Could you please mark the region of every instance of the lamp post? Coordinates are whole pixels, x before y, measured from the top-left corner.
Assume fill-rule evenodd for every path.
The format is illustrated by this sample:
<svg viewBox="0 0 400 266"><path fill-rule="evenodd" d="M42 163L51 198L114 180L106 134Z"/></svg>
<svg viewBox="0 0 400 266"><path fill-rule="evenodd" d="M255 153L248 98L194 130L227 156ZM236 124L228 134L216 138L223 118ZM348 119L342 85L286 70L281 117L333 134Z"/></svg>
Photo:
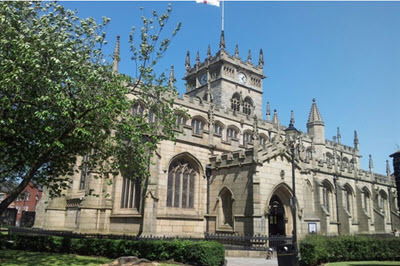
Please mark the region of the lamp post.
<svg viewBox="0 0 400 266"><path fill-rule="evenodd" d="M294 115L292 110L291 112L291 117L290 122L288 128L285 129L286 136L290 149L291 156L292 178L292 188L293 192L292 199L292 208L293 230L293 235L292 237L295 255L296 257L295 261L295 265L298 265L298 259L297 236L297 221L296 216L297 208L296 204L297 204L296 192L295 181L295 152L297 144L298 136L299 138L300 133L294 126Z"/></svg>

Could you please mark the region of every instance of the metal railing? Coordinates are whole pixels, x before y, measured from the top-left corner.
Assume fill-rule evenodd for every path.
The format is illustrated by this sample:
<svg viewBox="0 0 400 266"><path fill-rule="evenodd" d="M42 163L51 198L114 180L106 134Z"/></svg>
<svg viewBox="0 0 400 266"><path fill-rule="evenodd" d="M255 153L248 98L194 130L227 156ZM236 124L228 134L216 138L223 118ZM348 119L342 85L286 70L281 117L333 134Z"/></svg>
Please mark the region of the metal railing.
<svg viewBox="0 0 400 266"><path fill-rule="evenodd" d="M79 233L70 231L58 230L48 230L36 228L9 227L8 230L9 235L15 234L32 235L55 236L75 238L86 238L109 239L143 240L176 240L174 239L197 241L215 241L224 245L225 249L234 250L255 250L264 251L271 247L276 247L283 244L288 244L292 242L292 238L284 236L251 235L226 234L216 233L205 233L203 237L190 237L172 236L134 235L97 234L87 233Z"/></svg>

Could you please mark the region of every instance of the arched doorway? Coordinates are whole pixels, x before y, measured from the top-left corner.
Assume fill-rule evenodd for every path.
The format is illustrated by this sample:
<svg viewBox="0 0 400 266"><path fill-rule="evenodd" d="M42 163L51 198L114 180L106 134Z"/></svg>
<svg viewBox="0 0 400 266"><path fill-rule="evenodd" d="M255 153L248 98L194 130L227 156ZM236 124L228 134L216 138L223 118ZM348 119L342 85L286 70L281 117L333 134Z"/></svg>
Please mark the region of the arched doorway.
<svg viewBox="0 0 400 266"><path fill-rule="evenodd" d="M269 213L268 217L269 223L269 235L272 236L282 235L286 235L285 228L285 222L286 224L285 217L285 210L281 200L280 199L277 195L273 195L269 203Z"/></svg>

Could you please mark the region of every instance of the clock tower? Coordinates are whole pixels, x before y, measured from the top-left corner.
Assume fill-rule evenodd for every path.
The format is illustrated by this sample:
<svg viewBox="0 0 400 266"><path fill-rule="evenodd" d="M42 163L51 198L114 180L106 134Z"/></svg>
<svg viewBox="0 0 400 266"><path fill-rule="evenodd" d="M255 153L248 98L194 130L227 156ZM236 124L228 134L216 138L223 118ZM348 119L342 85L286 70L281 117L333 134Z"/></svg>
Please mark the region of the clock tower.
<svg viewBox="0 0 400 266"><path fill-rule="evenodd" d="M222 30L220 40L219 51L214 55L212 55L210 46L208 47L207 56L202 63L198 52L196 56L195 64L191 67L190 56L189 52L187 52L185 61L186 73L184 80L186 80L186 94L194 97L198 97L205 101L212 101L215 105L225 109L231 109L238 113L242 113L246 115L257 115L260 119L262 116L262 81L265 77L263 73L264 60L262 50L260 50L258 65L253 64L252 59L251 51L249 51L246 62L239 57L239 50L237 44L234 54L230 55L225 49L225 42L224 33Z"/></svg>

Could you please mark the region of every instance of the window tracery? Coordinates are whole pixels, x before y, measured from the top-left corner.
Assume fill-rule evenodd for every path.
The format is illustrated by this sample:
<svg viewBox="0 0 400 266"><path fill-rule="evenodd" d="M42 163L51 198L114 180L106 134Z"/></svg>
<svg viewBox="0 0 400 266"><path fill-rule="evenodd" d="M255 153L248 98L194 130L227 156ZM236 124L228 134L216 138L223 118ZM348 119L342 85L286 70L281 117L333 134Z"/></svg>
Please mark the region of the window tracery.
<svg viewBox="0 0 400 266"><path fill-rule="evenodd" d="M168 175L167 194L167 207L184 208L194 208L195 183L198 172L197 168L187 161L183 160L178 160L171 164Z"/></svg>

